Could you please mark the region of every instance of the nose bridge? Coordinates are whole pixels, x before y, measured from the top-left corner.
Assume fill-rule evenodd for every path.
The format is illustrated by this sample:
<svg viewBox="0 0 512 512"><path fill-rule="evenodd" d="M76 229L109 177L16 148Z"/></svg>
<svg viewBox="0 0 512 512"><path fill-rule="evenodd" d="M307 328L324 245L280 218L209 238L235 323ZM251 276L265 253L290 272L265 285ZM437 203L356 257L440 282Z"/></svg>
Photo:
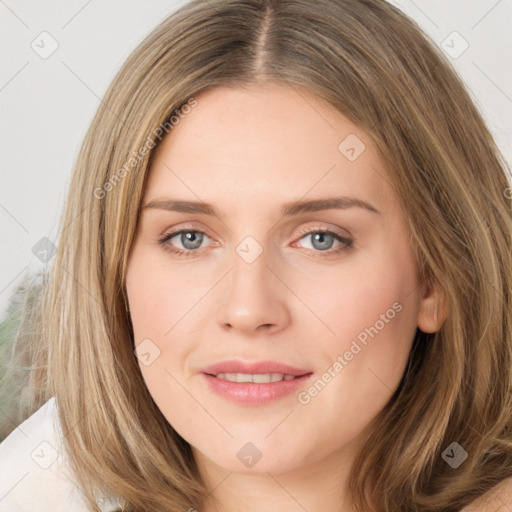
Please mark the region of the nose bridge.
<svg viewBox="0 0 512 512"><path fill-rule="evenodd" d="M274 329L279 329L288 321L289 315L282 290L280 291L272 272L267 267L270 263L270 254L253 236L246 236L236 247L231 262L232 270L226 277L227 283L224 288L224 295L221 300L218 311L218 322L225 327L247 331L254 331L260 326L265 325Z"/></svg>
<svg viewBox="0 0 512 512"><path fill-rule="evenodd" d="M271 295L275 296L275 290L271 290L272 284L269 280L271 273L267 267L270 255L256 239L251 236L247 236L243 241L239 243L235 250L232 261L233 270L230 277L230 288L229 292L239 305L261 308L263 303L268 303Z"/></svg>
<svg viewBox="0 0 512 512"><path fill-rule="evenodd" d="M268 280L269 271L267 267L269 263L270 255L268 249L264 249L262 245L251 236L248 236L236 247L232 262L233 268L232 276L233 286L237 287L241 284L243 290L244 287L254 288L253 293L265 293L264 288L269 285Z"/></svg>

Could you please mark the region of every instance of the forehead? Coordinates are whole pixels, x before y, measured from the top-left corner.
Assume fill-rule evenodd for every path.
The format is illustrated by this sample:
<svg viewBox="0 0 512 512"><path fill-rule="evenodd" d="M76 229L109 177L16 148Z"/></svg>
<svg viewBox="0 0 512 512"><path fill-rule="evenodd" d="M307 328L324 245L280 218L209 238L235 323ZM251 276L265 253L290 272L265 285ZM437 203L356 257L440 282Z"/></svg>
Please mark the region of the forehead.
<svg viewBox="0 0 512 512"><path fill-rule="evenodd" d="M225 201L276 201L280 203L306 196L310 198L339 194L361 196L380 204L392 200L392 191L384 162L375 145L366 132L354 124L333 107L311 93L294 87L272 84L245 88L218 87L206 91L196 97L197 105L181 118L158 147L152 163L146 189L146 199L151 200L169 194L207 200L221 198Z"/></svg>

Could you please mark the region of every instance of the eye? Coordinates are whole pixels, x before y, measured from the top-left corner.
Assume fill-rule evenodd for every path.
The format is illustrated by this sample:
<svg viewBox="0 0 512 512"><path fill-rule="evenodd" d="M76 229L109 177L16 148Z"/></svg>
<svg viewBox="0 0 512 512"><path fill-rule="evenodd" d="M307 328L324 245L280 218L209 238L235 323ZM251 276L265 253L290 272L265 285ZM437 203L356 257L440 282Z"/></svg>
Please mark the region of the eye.
<svg viewBox="0 0 512 512"><path fill-rule="evenodd" d="M353 246L353 239L342 236L332 231L324 229L308 230L301 238L300 240L310 240L310 247L305 247L316 252L326 253L320 256L325 256L347 250Z"/></svg>
<svg viewBox="0 0 512 512"><path fill-rule="evenodd" d="M299 240L306 240L309 238L311 247L304 247L307 249L319 254L321 256L327 256L348 250L353 246L353 239L338 234L332 231L324 229L317 229L304 232ZM204 232L192 229L186 229L167 234L158 241L165 248L163 249L180 256L193 256L202 246L204 241L210 239Z"/></svg>
<svg viewBox="0 0 512 512"><path fill-rule="evenodd" d="M181 255L190 255L195 251L200 248L204 240L209 238L204 232L196 230L188 229L166 234L159 242L166 250ZM176 243L181 244L183 247L175 247ZM177 241L172 242L173 238Z"/></svg>

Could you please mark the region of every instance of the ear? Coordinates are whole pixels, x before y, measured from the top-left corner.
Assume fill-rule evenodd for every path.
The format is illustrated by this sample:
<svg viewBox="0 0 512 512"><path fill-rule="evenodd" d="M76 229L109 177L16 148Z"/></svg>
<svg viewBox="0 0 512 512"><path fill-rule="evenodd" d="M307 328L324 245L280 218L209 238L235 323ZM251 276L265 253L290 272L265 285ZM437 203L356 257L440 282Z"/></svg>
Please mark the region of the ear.
<svg viewBox="0 0 512 512"><path fill-rule="evenodd" d="M448 312L446 296L445 292L437 282L431 284L424 280L422 287L422 292L420 305L417 320L417 325L422 332L429 333L433 333L438 331L446 319Z"/></svg>

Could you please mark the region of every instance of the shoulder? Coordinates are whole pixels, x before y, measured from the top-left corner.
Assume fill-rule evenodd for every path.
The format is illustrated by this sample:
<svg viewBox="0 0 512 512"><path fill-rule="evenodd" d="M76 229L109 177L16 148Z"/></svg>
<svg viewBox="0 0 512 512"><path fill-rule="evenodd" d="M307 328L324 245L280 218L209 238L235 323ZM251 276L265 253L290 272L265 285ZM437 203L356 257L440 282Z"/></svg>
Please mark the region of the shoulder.
<svg viewBox="0 0 512 512"><path fill-rule="evenodd" d="M483 495L467 506L463 508L460 512L504 512L512 509L512 478L507 478L498 484Z"/></svg>
<svg viewBox="0 0 512 512"><path fill-rule="evenodd" d="M85 512L89 510L69 468L58 418L57 403L53 397L11 433L0 445L0 503L2 512L20 512L36 510L43 512L62 512L72 510L76 512ZM107 510L111 509L110 503L105 503Z"/></svg>

